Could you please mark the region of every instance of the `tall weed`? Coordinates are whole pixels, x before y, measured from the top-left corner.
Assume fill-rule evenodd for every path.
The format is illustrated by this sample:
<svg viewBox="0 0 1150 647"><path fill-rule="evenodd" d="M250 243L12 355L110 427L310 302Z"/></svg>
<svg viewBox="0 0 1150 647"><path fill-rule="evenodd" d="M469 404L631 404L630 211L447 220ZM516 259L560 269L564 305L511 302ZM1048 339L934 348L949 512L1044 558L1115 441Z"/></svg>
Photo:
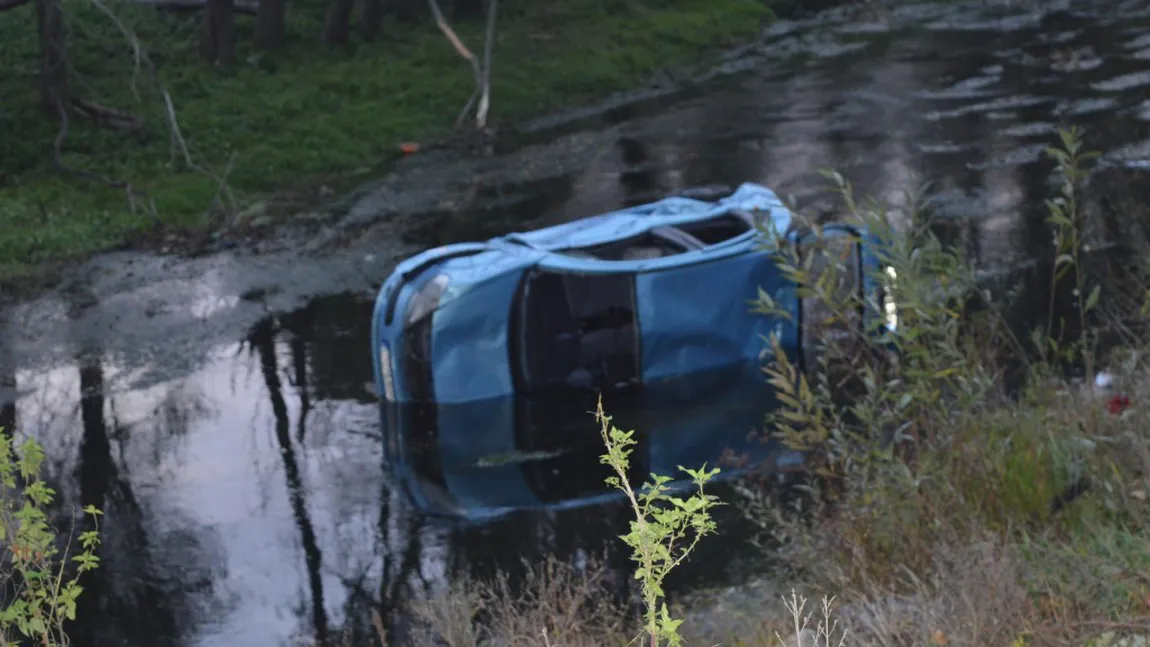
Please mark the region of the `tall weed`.
<svg viewBox="0 0 1150 647"><path fill-rule="evenodd" d="M858 274L849 253L851 240L829 236L817 223L803 223L809 232L800 245L778 237L772 239L780 270L795 283L804 313L802 334L813 352L789 355L775 335L766 374L783 406L768 418L767 429L791 447L807 452L812 476L802 515L752 491L749 511L801 571L818 583L871 600L889 612L891 599L909 595L940 600L941 609L965 608L970 622L986 622L988 611L974 604L977 591L942 591L955 571L948 560L960 547L986 545L999 562L1012 564L1012 583L995 585L1011 603L998 611L1004 617L1051 618L1026 608L1031 598L1016 592L1059 597L1079 618L1097 616L1099 578L1075 592L1057 584L1069 574L1054 557L1072 550L1096 562L1095 567L1123 572L1136 565L1108 547L1146 527L1147 421L1137 407L1112 416L1091 386L1098 369L1098 309L1104 295L1081 268L1083 220L1078 192L1092 154L1083 151L1079 132L1062 131L1060 148L1049 149L1062 183L1046 205L1054 243L1051 281L1073 281L1076 321L1055 321L1052 306L1046 326L1032 333L1028 349L1006 325L1001 306L980 288L972 266L958 248L945 247L933 233L919 193L907 193L909 231L895 231L891 206L855 198L851 185L836 173L827 173L852 222L868 232L879 263ZM1003 375L1009 361L1028 369L1022 393L1007 392ZM1137 604L1105 596L1107 614L1140 612ZM761 298L759 311L784 317L788 303ZM1145 362L1127 358L1125 373L1145 382ZM1085 389L1062 377L1066 366L1079 367L1087 382ZM1126 546L1126 555L1144 555L1149 545L1144 538ZM1001 632L1021 631L1025 622L998 624ZM877 287L877 298L859 284Z"/></svg>

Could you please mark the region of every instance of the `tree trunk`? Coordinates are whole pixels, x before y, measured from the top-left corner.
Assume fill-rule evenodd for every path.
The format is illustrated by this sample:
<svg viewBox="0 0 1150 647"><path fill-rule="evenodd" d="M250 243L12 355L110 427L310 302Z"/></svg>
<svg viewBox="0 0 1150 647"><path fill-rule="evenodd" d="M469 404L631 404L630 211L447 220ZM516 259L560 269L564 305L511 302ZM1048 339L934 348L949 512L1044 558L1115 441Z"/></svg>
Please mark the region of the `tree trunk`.
<svg viewBox="0 0 1150 647"><path fill-rule="evenodd" d="M383 0L362 0L360 18L360 24L361 32L365 40L372 41L379 37L381 31L383 14L384 11Z"/></svg>
<svg viewBox="0 0 1150 647"><path fill-rule="evenodd" d="M260 0L258 6L255 25L254 46L260 49L271 49L280 46L283 42L285 34L285 22L286 0Z"/></svg>
<svg viewBox="0 0 1150 647"><path fill-rule="evenodd" d="M207 62L214 62L222 66L229 66L235 63L235 37L233 0L207 0L201 39L201 54Z"/></svg>
<svg viewBox="0 0 1150 647"><path fill-rule="evenodd" d="M349 33L353 0L332 0L326 18L324 32L324 40L327 44L336 45L346 44L349 39Z"/></svg>
<svg viewBox="0 0 1150 647"><path fill-rule="evenodd" d="M40 75L41 98L46 109L54 114L58 113L61 105L69 102L68 67L62 5L61 0L36 0L36 7L41 54Z"/></svg>

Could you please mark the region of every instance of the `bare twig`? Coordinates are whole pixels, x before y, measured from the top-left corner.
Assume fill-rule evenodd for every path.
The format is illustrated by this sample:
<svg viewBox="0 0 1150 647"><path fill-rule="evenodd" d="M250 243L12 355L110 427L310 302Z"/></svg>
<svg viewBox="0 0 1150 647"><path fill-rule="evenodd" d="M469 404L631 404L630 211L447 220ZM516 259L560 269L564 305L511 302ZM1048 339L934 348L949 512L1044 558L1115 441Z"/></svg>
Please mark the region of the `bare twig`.
<svg viewBox="0 0 1150 647"><path fill-rule="evenodd" d="M139 95L137 87L137 81L142 71L143 63L147 61L147 55L139 40L125 24L100 0L90 0L92 5L105 14L117 29L128 42L132 49L134 61L132 79L130 85L134 98L139 99Z"/></svg>
<svg viewBox="0 0 1150 647"><path fill-rule="evenodd" d="M62 147L69 133L70 121L66 104L58 98L56 102L59 119L59 128L53 143L53 162L55 167L59 172L102 184L111 188L123 189L128 199L131 211L135 214L142 209L148 213L158 225L159 216L153 199L145 192L134 187L130 182L113 179L107 176L90 171L69 166L63 162Z"/></svg>
<svg viewBox="0 0 1150 647"><path fill-rule="evenodd" d="M73 99L71 103L73 109L78 115L91 120L101 125L110 127L114 129L136 132L143 130L144 122L140 117L90 101Z"/></svg>
<svg viewBox="0 0 1150 647"><path fill-rule="evenodd" d="M497 0L488 0L488 14L484 50L484 61L482 65L472 52L465 45L446 21L438 5L437 0L427 0L437 26L456 50L471 66L475 83L475 89L457 119L457 126L478 100L476 119L477 127L481 129L485 127L490 102L489 89L490 70L497 10Z"/></svg>
<svg viewBox="0 0 1150 647"><path fill-rule="evenodd" d="M1083 621L1076 623L1079 627L1086 628L1091 628L1103 630L1121 630L1144 631L1150 630L1150 618L1141 618L1130 621Z"/></svg>
<svg viewBox="0 0 1150 647"><path fill-rule="evenodd" d="M219 204L222 208L229 218L229 225L234 224L234 216L239 211L238 206L227 180L234 166L235 156L235 152L229 156L228 161L222 174L215 175L211 174L204 170L199 170L217 182L217 190L212 202L213 205ZM203 169L198 165L193 165L192 169Z"/></svg>
<svg viewBox="0 0 1150 647"><path fill-rule="evenodd" d="M490 83L495 32L498 4L498 0L488 0L488 13L484 44L484 59L482 67L482 75L481 96L476 116L477 127L481 129L486 126L488 112L490 105Z"/></svg>
<svg viewBox="0 0 1150 647"><path fill-rule="evenodd" d="M230 219L237 211L236 200L227 182L234 160L234 155L230 158L223 173L218 173L193 159L189 146L182 132L173 100L165 85L159 80L155 66L139 39L115 14L102 0L88 0L110 19L130 45L133 53L134 66L132 83L133 93L138 97L136 90L136 82L145 66L150 74L152 81L158 89L163 99L171 144L172 162L179 153L186 168L202 174L216 182L217 190L212 203L221 205Z"/></svg>
<svg viewBox="0 0 1150 647"><path fill-rule="evenodd" d="M371 620L380 642L380 647L388 647L387 636L383 621L379 613L376 609L371 609Z"/></svg>
<svg viewBox="0 0 1150 647"><path fill-rule="evenodd" d="M165 107L165 111L170 125L171 157L173 163L177 151L182 154L185 165L190 168L195 166L191 156L177 119L175 109L169 93L164 89L163 96Z"/></svg>

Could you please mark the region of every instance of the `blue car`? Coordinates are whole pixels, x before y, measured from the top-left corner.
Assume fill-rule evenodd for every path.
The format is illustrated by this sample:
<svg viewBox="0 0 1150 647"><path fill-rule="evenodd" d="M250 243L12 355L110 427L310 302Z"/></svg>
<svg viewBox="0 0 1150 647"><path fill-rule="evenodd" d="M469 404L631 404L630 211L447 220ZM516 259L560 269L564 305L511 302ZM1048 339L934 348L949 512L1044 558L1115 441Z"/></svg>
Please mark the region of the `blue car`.
<svg viewBox="0 0 1150 647"><path fill-rule="evenodd" d="M452 404L385 404L385 460L393 485L420 514L473 523L488 522L520 510L567 510L622 500L622 493L606 484L611 469L600 462L604 449L594 412L597 395L584 391L562 391ZM694 487L678 468L720 467L719 481L742 478L755 469L783 483L802 465L802 456L776 441L764 442L761 432L764 415L776 406L772 391L754 363L684 376L642 389L611 392L602 397L616 427L635 430L628 480L637 489L654 473L675 478L668 487L679 494Z"/></svg>
<svg viewBox="0 0 1150 647"><path fill-rule="evenodd" d="M395 404L423 403L449 407L522 395L577 391L604 392L654 385L686 375L745 365L761 360L767 334L777 333L784 351L801 361L802 341L798 325L804 313L793 284L778 270L772 253L763 244L763 231L771 230L800 245L802 237L792 229L792 214L772 190L750 182L716 201L673 197L543 229L428 250L400 263L380 290L373 312L372 340L377 388L383 401ZM876 260L857 242L851 244L860 291L876 290L867 277ZM760 289L791 310L792 318L771 318L751 311ZM854 242L861 233L844 226L824 233L851 234Z"/></svg>

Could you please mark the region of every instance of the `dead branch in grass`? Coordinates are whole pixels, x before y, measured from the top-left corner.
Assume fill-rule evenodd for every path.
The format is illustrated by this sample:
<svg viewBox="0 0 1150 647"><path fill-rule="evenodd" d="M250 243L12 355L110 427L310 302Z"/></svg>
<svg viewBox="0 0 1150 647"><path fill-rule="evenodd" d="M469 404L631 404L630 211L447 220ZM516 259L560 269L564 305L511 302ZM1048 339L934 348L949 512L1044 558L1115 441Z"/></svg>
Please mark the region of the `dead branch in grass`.
<svg viewBox="0 0 1150 647"><path fill-rule="evenodd" d="M427 0L437 26L456 50L471 66L475 83L475 89L457 118L456 125L459 125L475 104L479 104L476 110L476 125L480 130L486 127L490 101L490 70L495 34L494 35L498 4L498 0L488 0L488 12L484 46L484 60L482 64L465 45L447 22L440 9L437 0Z"/></svg>
<svg viewBox="0 0 1150 647"><path fill-rule="evenodd" d="M144 121L141 117L87 100L72 99L71 106L74 112L79 116L90 120L98 125L118 130L133 132L141 132L144 127Z"/></svg>
<svg viewBox="0 0 1150 647"><path fill-rule="evenodd" d="M485 31L482 88L482 92L476 114L477 126L482 129L486 126L488 112L490 105L490 84L493 52L498 5L498 0L488 0L488 10L487 23Z"/></svg>
<svg viewBox="0 0 1150 647"><path fill-rule="evenodd" d="M68 106L61 96L55 95L53 99L57 109L59 124L57 132L53 142L53 163L55 168L62 173L102 184L110 188L123 189L128 197L130 207L133 213L138 212L137 205L142 202L151 218L158 224L159 218L154 202L147 193L135 187L128 181L114 179L104 175L90 171L69 166L64 162L62 149L70 131L70 122Z"/></svg>
<svg viewBox="0 0 1150 647"><path fill-rule="evenodd" d="M138 97L137 83L139 78L146 68L151 80L162 96L171 145L171 158L168 163L174 167L178 155L185 167L213 180L218 186L211 206L219 205L227 215L229 226L238 208L234 196L227 182L235 156L230 157L225 170L219 173L205 165L194 160L189 146L182 132L175 106L169 91L158 77L155 66L136 34L122 22L110 8L101 0L88 0L113 23L132 49L134 62L131 85L133 93Z"/></svg>

